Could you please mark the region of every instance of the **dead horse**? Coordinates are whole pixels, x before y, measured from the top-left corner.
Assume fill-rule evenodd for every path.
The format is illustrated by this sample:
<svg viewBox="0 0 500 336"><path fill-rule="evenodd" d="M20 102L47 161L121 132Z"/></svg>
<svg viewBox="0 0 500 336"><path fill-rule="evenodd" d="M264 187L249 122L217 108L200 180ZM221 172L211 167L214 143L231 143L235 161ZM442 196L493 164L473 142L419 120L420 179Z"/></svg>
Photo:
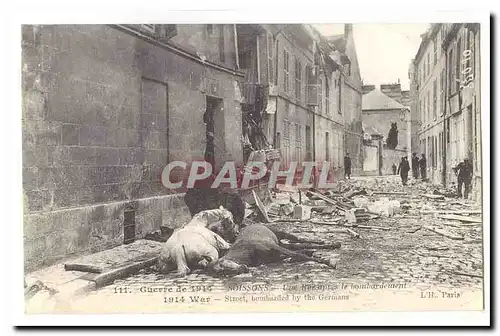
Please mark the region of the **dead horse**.
<svg viewBox="0 0 500 336"><path fill-rule="evenodd" d="M208 266L208 273L215 275L234 275L248 272L248 266L256 266L268 263L279 261L282 255L288 256L294 259L312 261L330 266L336 269L336 263L328 259L309 256L302 253L292 251L280 245L280 243L275 233L269 228L264 225L256 223L245 227L240 233L232 246L225 255Z"/></svg>

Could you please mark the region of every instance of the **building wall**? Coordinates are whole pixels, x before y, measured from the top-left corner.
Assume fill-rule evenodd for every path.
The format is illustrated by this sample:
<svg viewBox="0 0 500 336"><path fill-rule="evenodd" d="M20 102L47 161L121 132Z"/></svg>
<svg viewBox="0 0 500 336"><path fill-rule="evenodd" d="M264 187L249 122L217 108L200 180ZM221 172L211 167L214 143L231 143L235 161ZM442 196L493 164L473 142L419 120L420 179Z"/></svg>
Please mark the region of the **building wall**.
<svg viewBox="0 0 500 336"><path fill-rule="evenodd" d="M364 156L362 142L363 133L362 118L362 97L363 87L354 39L354 33L350 24L345 24L345 40L346 38L345 54L348 56L351 63L349 75L343 78L341 91L342 99L342 112L344 116L345 132L345 151L349 152L352 162L352 170L353 174L360 174L363 169L363 160Z"/></svg>
<svg viewBox="0 0 500 336"><path fill-rule="evenodd" d="M480 168L481 140L478 136L480 132L480 106L479 102L480 92L479 35L472 32L468 35L468 30L465 24L457 24L447 23L434 25L435 31L423 39L418 53L413 65L414 78L412 82L415 102L418 109L421 126L419 133L419 141L421 152L426 153L428 157L428 175L433 183L444 183L448 185L456 183L456 177L452 169L467 156L473 160L476 198L480 193ZM434 95L432 85L435 79L438 84L436 98L438 107L436 115L428 102L430 94L432 100ZM466 67L471 67L473 75L472 81L464 82L468 74L463 73ZM433 55L436 49L437 62L429 65L427 55ZM463 54L465 50L471 50L471 59L468 65ZM432 157L437 157L436 162L432 163ZM435 41L438 47L434 47ZM444 43L445 49L441 48Z"/></svg>
<svg viewBox="0 0 500 336"><path fill-rule="evenodd" d="M444 34L442 28L438 28L436 33L431 34L425 46L422 50L420 57L415 61L415 73L417 81L418 90L417 97L418 101L416 105L419 113L419 118L421 122L419 132L419 144L420 154L424 153L427 158L427 176L431 182L438 184L442 183L443 165L443 119L445 103L445 72L446 58L441 46Z"/></svg>
<svg viewBox="0 0 500 336"><path fill-rule="evenodd" d="M383 142L385 144L392 123L396 123L398 130L398 142L397 149L402 149L406 150L409 148L408 137L409 130L407 121L409 116L409 112L404 113L399 110L375 110L377 111L367 110L363 110L363 124L365 128L373 127L384 137ZM402 116L405 118L402 120Z"/></svg>
<svg viewBox="0 0 500 336"><path fill-rule="evenodd" d="M123 243L124 208L130 205L135 209L136 239L161 225L175 226L188 218L181 194L174 194L162 187L160 179L162 169L168 162L202 156L205 144L204 138L205 126L202 119L206 102L206 91L203 78L208 78L220 88L215 94L222 100L222 108L216 117L220 124L218 143L218 160L242 161L241 144L233 140L241 137L241 115L238 97L234 83L237 78L234 72L209 68L185 55L151 43L128 32L107 25L60 25L56 26L22 26L23 148L24 236L26 249L25 262L27 270L55 262L76 253L90 253ZM185 36L180 25L180 37Z"/></svg>

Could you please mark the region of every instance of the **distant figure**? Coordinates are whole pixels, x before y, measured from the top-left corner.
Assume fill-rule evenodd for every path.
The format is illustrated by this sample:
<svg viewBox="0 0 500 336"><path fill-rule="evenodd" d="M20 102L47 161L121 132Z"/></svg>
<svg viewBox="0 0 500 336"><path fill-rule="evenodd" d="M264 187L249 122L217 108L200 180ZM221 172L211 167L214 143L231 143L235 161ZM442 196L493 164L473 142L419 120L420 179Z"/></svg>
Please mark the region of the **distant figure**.
<svg viewBox="0 0 500 336"><path fill-rule="evenodd" d="M400 175L402 180L402 184L405 186L407 185L408 175L408 173L410 169L409 162L408 163L407 157L402 157L400 164L398 168L398 172Z"/></svg>
<svg viewBox="0 0 500 336"><path fill-rule="evenodd" d="M397 167L395 163L393 163L392 167L393 175L396 175L397 173Z"/></svg>
<svg viewBox="0 0 500 336"><path fill-rule="evenodd" d="M462 186L464 183L465 187L464 193L463 195L466 200L469 194L472 180L472 175L473 169L472 165L468 159L464 159L464 161L460 163L453 169L457 176L458 188L457 192L460 199L462 196Z"/></svg>
<svg viewBox="0 0 500 336"><path fill-rule="evenodd" d="M425 154L422 154L420 160L419 159L419 164L422 180L425 180L426 178L426 161Z"/></svg>
<svg viewBox="0 0 500 336"><path fill-rule="evenodd" d="M346 153L346 154L344 158L345 176L349 179L350 179L351 173L351 158L349 157L349 153Z"/></svg>
<svg viewBox="0 0 500 336"><path fill-rule="evenodd" d="M418 179L419 171L419 161L418 157L416 153L413 153L412 158L411 167L414 179Z"/></svg>

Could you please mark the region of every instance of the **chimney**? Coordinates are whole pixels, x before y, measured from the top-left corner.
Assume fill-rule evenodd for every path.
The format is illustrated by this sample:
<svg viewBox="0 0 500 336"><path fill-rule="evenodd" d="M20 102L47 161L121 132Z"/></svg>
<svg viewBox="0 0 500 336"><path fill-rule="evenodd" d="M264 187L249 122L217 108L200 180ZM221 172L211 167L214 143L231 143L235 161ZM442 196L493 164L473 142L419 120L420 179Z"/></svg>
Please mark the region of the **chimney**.
<svg viewBox="0 0 500 336"><path fill-rule="evenodd" d="M344 29L344 36L347 36L352 33L352 28L353 30L352 24L345 24Z"/></svg>

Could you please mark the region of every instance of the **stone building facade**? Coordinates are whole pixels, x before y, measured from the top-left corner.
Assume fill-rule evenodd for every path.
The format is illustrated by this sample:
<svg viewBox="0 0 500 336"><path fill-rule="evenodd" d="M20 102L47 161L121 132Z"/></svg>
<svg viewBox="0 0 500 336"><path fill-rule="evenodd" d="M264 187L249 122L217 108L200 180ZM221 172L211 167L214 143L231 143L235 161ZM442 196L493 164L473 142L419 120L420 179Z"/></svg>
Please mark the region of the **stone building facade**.
<svg viewBox="0 0 500 336"><path fill-rule="evenodd" d="M25 266L29 269L52 263L75 254L90 253L121 244L125 241L141 237L163 224L171 226L186 220L187 212L181 195L163 187L160 180L163 167L173 160L185 160L202 156L205 148L205 125L202 118L210 105L215 116L217 162L231 160L242 162L241 143L233 140L241 138L241 120L240 95L236 83L244 78L244 74L235 68L236 57L233 25L190 25L173 27L153 25L43 25L22 27L23 163Z"/></svg>
<svg viewBox="0 0 500 336"><path fill-rule="evenodd" d="M363 169L363 137L362 114L362 97L363 93L362 88L363 87L354 38L353 24L344 24L344 34L327 37L328 41L333 45L345 56L346 63L342 65L342 70L340 74L339 94L341 98L339 109L340 113L344 116L345 130L344 140L345 146L345 152L349 153L352 160L352 169L354 174L360 174Z"/></svg>
<svg viewBox="0 0 500 336"><path fill-rule="evenodd" d="M474 183L473 190L476 198L480 193L481 179L480 84L480 60L479 47L480 33L479 24L448 23L446 24L432 24L428 31L422 36L422 42L410 70L413 75L411 83L416 105L419 111L421 126L419 133L420 146L421 152L426 153L428 158L428 175L432 182L447 185L457 182L453 168L465 158L471 159L474 167Z"/></svg>
<svg viewBox="0 0 500 336"><path fill-rule="evenodd" d="M353 37L346 32L347 44L334 45L308 25L235 25L231 24L165 25L27 25L22 27L23 171L25 266L28 271L75 255L95 252L138 239L161 226L177 227L190 218L181 191L166 189L161 182L162 169L170 162L198 160L203 157L207 142L207 133L213 133L216 169L228 160L242 166L245 162L245 136L249 123L257 122L264 136L260 146L272 145L281 149L283 162L312 160L318 162L329 161L333 167L331 178L343 178L343 155L347 149L353 158L354 171L358 163L356 129L360 105L358 90L359 69L356 59L345 55L353 52Z"/></svg>

